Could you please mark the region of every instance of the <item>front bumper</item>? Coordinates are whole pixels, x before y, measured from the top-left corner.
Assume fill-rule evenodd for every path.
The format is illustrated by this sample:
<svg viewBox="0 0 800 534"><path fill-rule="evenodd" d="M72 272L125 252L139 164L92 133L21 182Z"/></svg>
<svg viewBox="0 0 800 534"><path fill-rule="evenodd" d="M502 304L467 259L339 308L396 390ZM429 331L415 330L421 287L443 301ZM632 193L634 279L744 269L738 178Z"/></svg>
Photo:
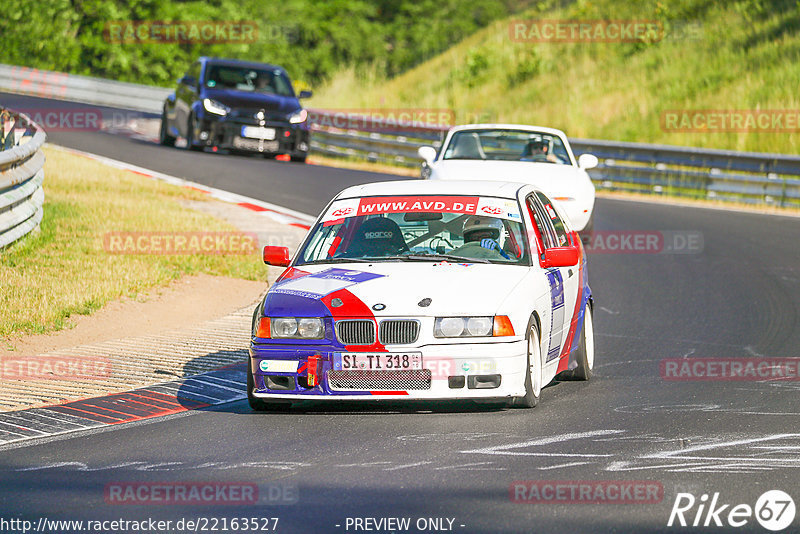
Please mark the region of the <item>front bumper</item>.
<svg viewBox="0 0 800 534"><path fill-rule="evenodd" d="M197 122L197 130L194 135L195 143L201 146L216 147L224 149L241 151L276 154L287 153L293 156L307 156L310 146L310 134L306 124L292 124L287 121L267 121L262 124L258 122L231 117L218 117L206 114ZM264 127L275 131L274 139L262 139L243 137L242 132L244 126Z"/></svg>
<svg viewBox="0 0 800 534"><path fill-rule="evenodd" d="M573 230L580 232L585 229L591 218L594 206L594 198L590 199L572 200L564 201L560 201L560 205L568 216Z"/></svg>
<svg viewBox="0 0 800 534"><path fill-rule="evenodd" d="M253 396L266 399L317 400L337 398L343 400L409 400L413 399L434 400L508 398L523 396L527 351L527 345L523 339L519 341L466 344L436 344L404 349L391 349L390 352L421 352L423 360L423 372L397 371L392 375L371 375L371 386L359 389L341 387L341 370L337 378L332 378L334 352L342 350L329 347L250 345L250 363L255 385ZM308 362L318 358L316 385L308 386ZM278 372L262 372L262 361L283 363L272 367L283 368ZM405 387L410 381L414 386ZM420 381L420 375L428 379Z"/></svg>

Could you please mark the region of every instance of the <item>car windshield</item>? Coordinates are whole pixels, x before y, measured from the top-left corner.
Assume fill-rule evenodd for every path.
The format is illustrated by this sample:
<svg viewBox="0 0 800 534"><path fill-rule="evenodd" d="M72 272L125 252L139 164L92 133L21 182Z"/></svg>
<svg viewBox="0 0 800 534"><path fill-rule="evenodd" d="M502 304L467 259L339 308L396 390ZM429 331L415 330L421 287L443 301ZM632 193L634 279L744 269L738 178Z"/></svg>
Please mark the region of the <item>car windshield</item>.
<svg viewBox="0 0 800 534"><path fill-rule="evenodd" d="M359 261L404 261L474 263L528 264L529 253L517 200L493 197L413 195L415 196L371 197L337 200L329 208L311 233L298 257L297 264L328 263Z"/></svg>
<svg viewBox="0 0 800 534"><path fill-rule="evenodd" d="M211 65L208 69L205 83L208 88L231 89L240 91L253 92L283 96L294 96L291 84L286 75L280 69L258 69L254 68L220 65Z"/></svg>
<svg viewBox="0 0 800 534"><path fill-rule="evenodd" d="M548 133L505 129L480 129L476 130L463 130L454 133L444 152L443 159L448 160L452 159L522 161L528 161L559 164L571 164L570 159L563 141L559 136Z"/></svg>

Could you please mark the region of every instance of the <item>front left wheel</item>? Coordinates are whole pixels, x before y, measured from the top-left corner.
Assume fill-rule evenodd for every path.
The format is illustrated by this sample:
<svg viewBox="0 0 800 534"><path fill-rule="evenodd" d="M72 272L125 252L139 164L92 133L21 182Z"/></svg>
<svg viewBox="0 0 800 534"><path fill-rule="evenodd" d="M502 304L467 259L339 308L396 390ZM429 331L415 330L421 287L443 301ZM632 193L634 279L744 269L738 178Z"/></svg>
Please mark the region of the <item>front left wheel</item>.
<svg viewBox="0 0 800 534"><path fill-rule="evenodd" d="M594 358L595 352L593 326L593 316L591 306L587 303L584 314L584 321L580 341L576 353L576 361L577 365L574 369L561 373L558 378L566 380L578 380L585 381L590 379L593 374Z"/></svg>

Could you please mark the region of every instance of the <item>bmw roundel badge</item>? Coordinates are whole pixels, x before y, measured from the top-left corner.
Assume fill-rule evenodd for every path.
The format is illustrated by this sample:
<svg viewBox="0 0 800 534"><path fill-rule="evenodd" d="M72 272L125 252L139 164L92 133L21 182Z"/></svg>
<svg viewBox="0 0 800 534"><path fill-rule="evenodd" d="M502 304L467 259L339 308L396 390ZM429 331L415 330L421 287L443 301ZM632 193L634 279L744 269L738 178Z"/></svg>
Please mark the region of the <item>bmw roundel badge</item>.
<svg viewBox="0 0 800 534"><path fill-rule="evenodd" d="M374 310L377 311L381 311L385 309L386 307L386 305L382 303L378 303L372 306L373 311Z"/></svg>

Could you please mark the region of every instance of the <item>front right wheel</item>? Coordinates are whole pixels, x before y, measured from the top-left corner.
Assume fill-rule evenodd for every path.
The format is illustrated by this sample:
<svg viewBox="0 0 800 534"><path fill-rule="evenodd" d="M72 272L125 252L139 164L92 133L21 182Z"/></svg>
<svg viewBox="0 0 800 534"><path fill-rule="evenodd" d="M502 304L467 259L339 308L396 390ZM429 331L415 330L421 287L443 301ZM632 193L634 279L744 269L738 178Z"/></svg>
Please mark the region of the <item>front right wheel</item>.
<svg viewBox="0 0 800 534"><path fill-rule="evenodd" d="M161 122L159 134L159 143L165 146L174 147L176 140L176 138L170 135L168 129L167 117L166 106L162 111Z"/></svg>
<svg viewBox="0 0 800 534"><path fill-rule="evenodd" d="M196 127L196 122L195 118L194 113L190 113L187 123L187 127L186 148L192 151L203 151L203 146L195 144L194 135Z"/></svg>
<svg viewBox="0 0 800 534"><path fill-rule="evenodd" d="M539 332L535 322L531 319L527 335L527 364L525 382L525 396L516 398L512 402L512 407L525 408L533 408L538 404L542 387L542 373L541 350Z"/></svg>

